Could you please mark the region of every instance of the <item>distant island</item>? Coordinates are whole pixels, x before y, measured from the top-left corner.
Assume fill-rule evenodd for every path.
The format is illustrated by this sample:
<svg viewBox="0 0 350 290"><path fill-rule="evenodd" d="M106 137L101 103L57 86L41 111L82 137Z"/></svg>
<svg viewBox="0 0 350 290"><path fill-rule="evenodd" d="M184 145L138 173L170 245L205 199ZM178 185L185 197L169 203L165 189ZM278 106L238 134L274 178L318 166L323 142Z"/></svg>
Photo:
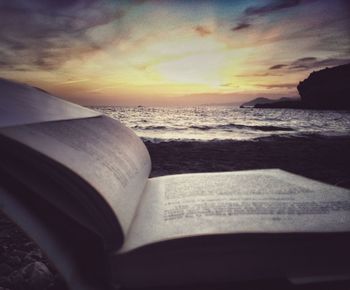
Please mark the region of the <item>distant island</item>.
<svg viewBox="0 0 350 290"><path fill-rule="evenodd" d="M257 98L251 101L245 103L240 106L242 108L250 107L257 108L282 108L305 109L337 110L350 110L350 63L332 68L327 68L311 73L308 78L300 82L297 87L301 99L291 98L283 98L276 100L265 98Z"/></svg>
<svg viewBox="0 0 350 290"><path fill-rule="evenodd" d="M285 103L288 102L288 103L292 102L296 102L300 101L300 99L296 97L283 97L279 99L271 99L264 97L259 97L252 100L242 104L240 107L243 108L256 108L260 106L261 105L272 106L275 104Z"/></svg>

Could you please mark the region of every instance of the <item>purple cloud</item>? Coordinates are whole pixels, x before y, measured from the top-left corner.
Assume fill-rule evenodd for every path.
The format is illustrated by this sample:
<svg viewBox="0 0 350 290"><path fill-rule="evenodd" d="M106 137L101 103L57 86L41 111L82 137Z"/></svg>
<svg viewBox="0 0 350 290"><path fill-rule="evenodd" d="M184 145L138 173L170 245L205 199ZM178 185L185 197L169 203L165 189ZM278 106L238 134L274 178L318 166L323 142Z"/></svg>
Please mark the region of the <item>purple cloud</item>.
<svg viewBox="0 0 350 290"><path fill-rule="evenodd" d="M249 7L244 11L245 15L249 16L256 15L264 15L269 14L273 12L297 6L303 2L300 0L279 0L277 1L273 1L268 4L260 6L253 6Z"/></svg>
<svg viewBox="0 0 350 290"><path fill-rule="evenodd" d="M275 70L283 68L289 66L286 64L276 64L278 65L274 65L269 68L269 70Z"/></svg>
<svg viewBox="0 0 350 290"><path fill-rule="evenodd" d="M251 24L249 23L243 22L236 25L236 26L232 28L232 31L237 31L249 28L250 26L251 28Z"/></svg>
<svg viewBox="0 0 350 290"><path fill-rule="evenodd" d="M0 1L0 47L2 48L0 52L0 59L7 60L0 63L0 68L12 70L26 70L39 69L50 70L55 69L72 57L79 56L99 50L104 43L91 38L87 33L89 29L100 26L105 25L123 18L125 12L117 5L108 4L97 0L60 0L48 1L40 0L30 1L19 0L15 1Z"/></svg>

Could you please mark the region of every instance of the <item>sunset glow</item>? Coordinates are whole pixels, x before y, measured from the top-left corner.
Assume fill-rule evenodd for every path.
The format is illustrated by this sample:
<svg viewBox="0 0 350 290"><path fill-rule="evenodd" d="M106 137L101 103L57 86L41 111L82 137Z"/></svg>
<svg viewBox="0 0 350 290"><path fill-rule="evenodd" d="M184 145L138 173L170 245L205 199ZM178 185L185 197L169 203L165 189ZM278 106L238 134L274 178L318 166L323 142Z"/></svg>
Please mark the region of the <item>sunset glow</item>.
<svg viewBox="0 0 350 290"><path fill-rule="evenodd" d="M189 104L239 102L251 97L264 96L276 97L287 96L297 96L296 84L314 70L350 62L350 41L349 37L350 11L348 1L330 1L276 1L272 0L260 1L103 1L51 1L49 5L44 1L0 1L0 77L21 81L40 87L52 93L83 104L157 104Z"/></svg>

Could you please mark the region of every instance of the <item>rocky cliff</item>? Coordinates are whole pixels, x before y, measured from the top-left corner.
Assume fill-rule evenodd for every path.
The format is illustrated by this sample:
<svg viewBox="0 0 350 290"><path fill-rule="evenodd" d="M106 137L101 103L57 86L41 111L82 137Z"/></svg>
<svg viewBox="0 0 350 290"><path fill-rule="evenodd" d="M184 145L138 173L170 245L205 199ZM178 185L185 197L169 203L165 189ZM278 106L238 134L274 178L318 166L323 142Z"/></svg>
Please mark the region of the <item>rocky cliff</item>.
<svg viewBox="0 0 350 290"><path fill-rule="evenodd" d="M346 110L350 109L350 64L343 65L331 68L327 68L310 74L308 78L300 82L297 88L301 97L302 106L305 108L318 109L346 109Z"/></svg>

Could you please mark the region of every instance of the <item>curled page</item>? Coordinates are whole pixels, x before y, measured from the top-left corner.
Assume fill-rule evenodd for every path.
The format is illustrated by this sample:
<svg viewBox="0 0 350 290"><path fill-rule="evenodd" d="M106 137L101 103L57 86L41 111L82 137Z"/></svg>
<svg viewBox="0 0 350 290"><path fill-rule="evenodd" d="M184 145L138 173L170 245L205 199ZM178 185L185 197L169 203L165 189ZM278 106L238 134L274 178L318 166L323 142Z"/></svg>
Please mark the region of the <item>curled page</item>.
<svg viewBox="0 0 350 290"><path fill-rule="evenodd" d="M55 97L44 91L27 85L18 83L0 78L0 128L20 125L44 122L86 118L100 116L100 113Z"/></svg>

